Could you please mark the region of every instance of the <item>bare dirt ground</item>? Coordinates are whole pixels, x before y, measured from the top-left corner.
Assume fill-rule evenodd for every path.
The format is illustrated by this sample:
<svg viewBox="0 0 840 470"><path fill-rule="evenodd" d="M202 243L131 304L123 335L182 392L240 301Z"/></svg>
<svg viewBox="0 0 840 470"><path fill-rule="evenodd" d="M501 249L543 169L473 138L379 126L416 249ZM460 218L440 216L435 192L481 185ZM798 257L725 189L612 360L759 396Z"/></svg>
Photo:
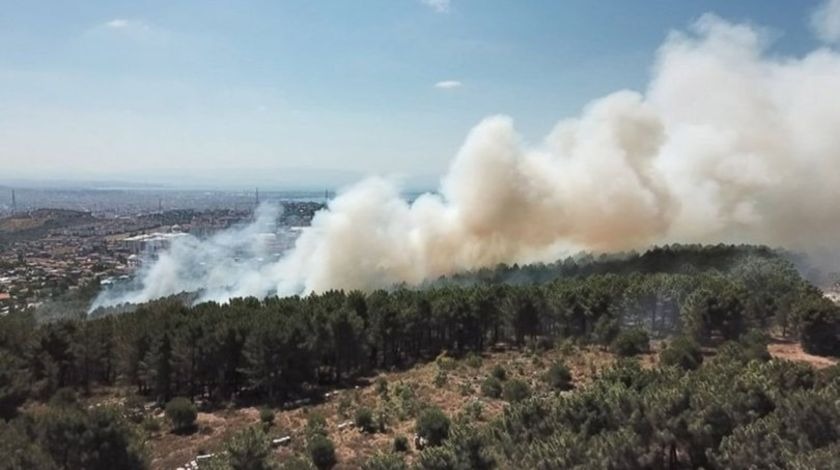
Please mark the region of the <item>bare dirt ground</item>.
<svg viewBox="0 0 840 470"><path fill-rule="evenodd" d="M772 342L768 345L768 350L773 357L792 361L805 363L818 369L832 366L838 363L838 359L820 356L811 355L804 351L800 343L783 340L774 338Z"/></svg>

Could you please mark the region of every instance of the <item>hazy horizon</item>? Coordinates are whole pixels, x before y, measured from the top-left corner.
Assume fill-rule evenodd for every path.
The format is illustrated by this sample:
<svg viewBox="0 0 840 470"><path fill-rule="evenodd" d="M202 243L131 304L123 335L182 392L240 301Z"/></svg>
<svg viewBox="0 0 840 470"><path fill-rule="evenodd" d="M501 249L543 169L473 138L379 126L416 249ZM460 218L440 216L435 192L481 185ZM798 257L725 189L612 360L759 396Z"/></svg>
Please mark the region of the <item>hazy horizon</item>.
<svg viewBox="0 0 840 470"><path fill-rule="evenodd" d="M195 191L252 191L256 188L265 191L306 191L321 192L325 190L338 191L363 179L365 175L359 172L323 169L283 168L259 169L242 168L238 169L201 171L177 169L136 172L119 172L103 174L87 174L69 175L65 174L16 176L0 175L0 187L27 189L105 189ZM435 191L441 174L410 175L391 174L386 176L398 182L407 191Z"/></svg>

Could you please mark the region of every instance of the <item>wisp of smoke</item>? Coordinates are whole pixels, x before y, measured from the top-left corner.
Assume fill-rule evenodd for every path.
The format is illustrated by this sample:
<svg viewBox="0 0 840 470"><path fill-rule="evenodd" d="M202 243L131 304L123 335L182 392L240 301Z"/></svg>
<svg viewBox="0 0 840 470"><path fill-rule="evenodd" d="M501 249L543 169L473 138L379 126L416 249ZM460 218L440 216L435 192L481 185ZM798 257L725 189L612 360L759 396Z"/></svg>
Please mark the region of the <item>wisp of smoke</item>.
<svg viewBox="0 0 840 470"><path fill-rule="evenodd" d="M659 51L647 92L620 91L589 103L578 118L561 121L540 144L524 144L507 116L490 116L471 130L436 192L422 195L410 203L401 198L396 183L373 177L345 190L317 215L287 255L275 262L259 264L251 235L262 230L263 215L249 228L223 233L205 242L190 238L174 246L140 275L140 288L116 296L102 295L96 305L143 301L176 292L198 290L208 298L223 300L235 296L317 292L329 289L373 289L403 282L411 284L454 272L505 263L551 260L570 250L620 250L667 242L753 242L818 252L836 247L835 234L840 233L840 62L840 54L826 46L800 57L769 56L763 31L706 14L685 32L672 32Z"/></svg>

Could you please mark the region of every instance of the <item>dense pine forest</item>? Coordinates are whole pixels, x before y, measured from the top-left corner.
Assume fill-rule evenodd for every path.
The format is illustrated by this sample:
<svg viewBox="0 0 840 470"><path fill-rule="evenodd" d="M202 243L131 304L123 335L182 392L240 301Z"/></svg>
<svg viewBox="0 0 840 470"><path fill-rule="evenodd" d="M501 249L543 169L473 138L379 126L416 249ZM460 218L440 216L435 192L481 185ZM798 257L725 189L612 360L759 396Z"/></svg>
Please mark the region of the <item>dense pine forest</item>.
<svg viewBox="0 0 840 470"><path fill-rule="evenodd" d="M778 252L759 246L664 246L639 254L575 258L544 265L506 266L439 279L418 288L399 287L367 293L334 291L302 297L236 299L227 304L205 303L190 306L180 297L155 301L123 315L102 311L90 319L38 323L30 311L0 317L0 455L0 468L144 468L149 464L143 444L145 402L167 408L175 433L188 430L177 425L178 408L212 410L232 406L286 407L320 400L326 390L351 388L383 371L405 370L444 358L464 362L503 347L537 356L562 344L587 345L627 358L649 350L651 339L663 344L656 367L646 367L626 358L601 372L586 386L569 386L561 363L547 369L551 393L533 393L528 384L505 378L503 373L488 376L482 394L509 402L502 413L489 420L450 417L420 403L411 414L423 443L409 459L395 442L395 450L373 456L364 464L369 468L642 468L835 468L840 460L840 373L838 365L818 372L805 365L770 359L766 346L769 334L799 342L811 355L840 355L840 310L800 276L792 264ZM307 434L308 458L273 461L261 444L265 435L238 436L224 458L207 463L215 468L331 467L328 437L315 423ZM90 407L86 398L118 387L133 399ZM366 420L356 417L356 426L364 430Z"/></svg>

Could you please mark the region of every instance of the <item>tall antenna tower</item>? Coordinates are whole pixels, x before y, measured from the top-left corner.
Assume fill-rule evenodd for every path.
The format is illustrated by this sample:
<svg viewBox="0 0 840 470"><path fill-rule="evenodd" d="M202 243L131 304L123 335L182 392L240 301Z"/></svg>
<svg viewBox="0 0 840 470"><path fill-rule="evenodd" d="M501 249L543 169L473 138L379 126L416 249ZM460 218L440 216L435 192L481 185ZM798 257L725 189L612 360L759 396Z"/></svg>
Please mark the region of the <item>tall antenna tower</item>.
<svg viewBox="0 0 840 470"><path fill-rule="evenodd" d="M11 191L12 215L17 213L16 198L15 190L13 188Z"/></svg>
<svg viewBox="0 0 840 470"><path fill-rule="evenodd" d="M259 188L255 188L255 206L259 206L260 202Z"/></svg>
<svg viewBox="0 0 840 470"><path fill-rule="evenodd" d="M158 210L160 214L161 213L163 212L162 207L162 198L159 198Z"/></svg>

